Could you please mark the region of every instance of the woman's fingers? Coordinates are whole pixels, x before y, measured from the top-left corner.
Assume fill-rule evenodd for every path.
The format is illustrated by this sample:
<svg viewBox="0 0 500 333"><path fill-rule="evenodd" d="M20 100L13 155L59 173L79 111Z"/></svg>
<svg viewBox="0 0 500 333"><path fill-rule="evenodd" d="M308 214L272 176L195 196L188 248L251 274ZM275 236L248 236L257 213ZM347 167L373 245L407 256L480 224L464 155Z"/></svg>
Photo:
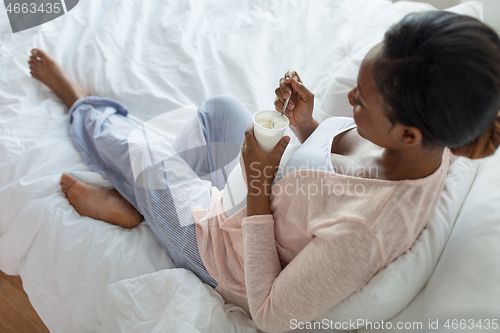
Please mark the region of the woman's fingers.
<svg viewBox="0 0 500 333"><path fill-rule="evenodd" d="M314 94L301 83L298 79L294 80L296 79L292 80L291 85L294 91L298 92L297 93L300 97L306 104L310 104L313 103L314 99Z"/></svg>
<svg viewBox="0 0 500 333"><path fill-rule="evenodd" d="M247 129L245 133L244 145L250 148L256 145L257 144L256 139L254 133L254 124L251 124Z"/></svg>
<svg viewBox="0 0 500 333"><path fill-rule="evenodd" d="M252 124L248 126L245 132L245 139L248 136L252 136L250 135L254 133L253 132L254 124Z"/></svg>
<svg viewBox="0 0 500 333"><path fill-rule="evenodd" d="M279 87L275 90L276 98L274 103L276 111L281 112L286 101L290 96L290 99L287 105L285 112L288 116L292 116L293 114L291 110L295 107L294 101L296 102L298 98L309 100L310 99L309 95L313 96L309 91L309 90L302 85L300 77L296 71L292 70L288 70L285 74L279 81ZM292 87L299 87L300 92ZM301 95L306 94L305 97Z"/></svg>
<svg viewBox="0 0 500 333"><path fill-rule="evenodd" d="M283 78L280 79L280 88L281 94L283 99L286 99L291 96L292 93L290 85L292 79L295 74L296 77L296 72L293 70L288 70L285 74Z"/></svg>
<svg viewBox="0 0 500 333"><path fill-rule="evenodd" d="M280 97L284 100L283 101L289 97L293 94L290 84L293 77L295 76L299 77L295 70L288 70L285 74L280 80L279 84L279 88L281 93Z"/></svg>
<svg viewBox="0 0 500 333"><path fill-rule="evenodd" d="M274 103L275 107L275 110L281 113L283 109L284 103L277 98L276 99ZM294 106L293 102L290 99L289 105L288 103L287 108L285 111L285 115L289 116L289 117L293 116L293 112L292 110Z"/></svg>
<svg viewBox="0 0 500 333"><path fill-rule="evenodd" d="M283 95L281 91L281 86L275 89L276 99L279 101L284 102L285 98L284 100ZM284 80L282 79L284 78L280 79L280 86L281 84L281 80Z"/></svg>
<svg viewBox="0 0 500 333"><path fill-rule="evenodd" d="M279 86L275 91L276 95L281 102L284 102L289 95L291 89L290 86L289 82L287 83L285 79L285 77L281 77L279 82Z"/></svg>
<svg viewBox="0 0 500 333"><path fill-rule="evenodd" d="M291 90L290 83L290 77L286 76L282 79L283 83L280 87L282 92L283 98L285 99L289 98L292 92Z"/></svg>
<svg viewBox="0 0 500 333"><path fill-rule="evenodd" d="M285 100L289 98L291 99L295 97L295 92L292 88L291 84L295 77L300 83L301 81L300 77L297 72L293 70L290 70L285 73L284 77L281 78L279 82L279 88L275 92L279 100L285 103ZM288 109L292 109L294 106L293 102L290 101L287 107Z"/></svg>
<svg viewBox="0 0 500 333"><path fill-rule="evenodd" d="M283 100L282 102L278 97L275 100L274 104L275 106L275 110L279 112L281 112L284 104Z"/></svg>

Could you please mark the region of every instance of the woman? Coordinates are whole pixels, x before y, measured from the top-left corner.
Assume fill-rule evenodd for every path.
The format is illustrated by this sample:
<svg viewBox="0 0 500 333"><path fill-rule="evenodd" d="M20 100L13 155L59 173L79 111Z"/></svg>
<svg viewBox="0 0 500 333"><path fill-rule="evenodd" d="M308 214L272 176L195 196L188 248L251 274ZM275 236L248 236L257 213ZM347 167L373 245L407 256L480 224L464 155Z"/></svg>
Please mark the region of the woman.
<svg viewBox="0 0 500 333"><path fill-rule="evenodd" d="M147 151L148 164L138 173L134 173L135 156L129 155L130 136L135 127L127 119L127 109L112 100L89 97L82 88L70 81L59 66L43 52L35 49L30 60L32 75L53 89L70 108L70 130L76 146L89 166L104 175L114 184L117 191L109 191L90 186L64 173L61 186L78 213L126 227L135 227L144 218L175 263L196 273L202 281L214 287L227 301L241 306L250 312L257 325L265 331L285 331L290 329L291 321L304 322L314 319L362 287L379 271L409 249L429 219L442 191L451 157L450 152L471 158L491 156L500 144L500 39L490 28L470 17L437 11L409 15L387 32L382 42L369 51L361 64L357 86L348 95L355 118L331 118L319 125L312 117L313 95L299 80L289 79L298 74L291 70L280 80L275 107L280 111L285 99L293 92L287 111L291 127L302 144L285 162L277 180L274 175L290 138L284 137L270 155L259 149L251 127L242 135L251 122L250 114L239 101L228 97L216 97L203 103L196 118L182 130L173 148L145 135L149 148L153 143L161 148ZM224 209L228 191L219 191L225 186L227 175L238 163L238 152L242 142L241 153L248 189L246 206L234 212ZM193 137L199 133L208 144L192 154L178 154L175 146Z"/></svg>

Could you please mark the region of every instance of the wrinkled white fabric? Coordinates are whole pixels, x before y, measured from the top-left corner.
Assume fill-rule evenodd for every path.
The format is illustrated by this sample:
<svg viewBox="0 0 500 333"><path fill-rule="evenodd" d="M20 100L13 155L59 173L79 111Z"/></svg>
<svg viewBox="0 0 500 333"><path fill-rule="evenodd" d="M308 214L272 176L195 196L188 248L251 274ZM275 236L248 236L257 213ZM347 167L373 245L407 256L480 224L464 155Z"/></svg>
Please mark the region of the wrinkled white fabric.
<svg viewBox="0 0 500 333"><path fill-rule="evenodd" d="M144 223L134 230L124 230L77 214L60 191L58 183L63 172L69 172L83 180L104 187L111 185L87 168L71 143L67 128L66 108L53 92L30 76L26 61L31 47L43 48L65 68L69 76L84 87L90 94L113 98L127 106L136 117L145 121L169 111L164 136L172 140L182 124L194 114L171 111L192 104L200 105L206 98L222 93L231 94L243 101L252 112L272 108L275 88L280 77L290 68L296 69L309 89L316 94L316 107L320 104L334 74L353 59L358 52L381 37L397 10L399 15L422 8L423 4L400 2L394 5L390 0L288 1L240 1L108 0L83 0L67 14L41 26L12 35L5 10L0 12L0 210L0 269L9 274L20 274L31 303L51 332L101 332L105 309L112 306L105 293L108 284L175 267ZM419 312L420 304L405 314L406 319ZM484 170L483 186L488 186L488 170ZM483 211L474 211L472 218L479 219Z"/></svg>
<svg viewBox="0 0 500 333"><path fill-rule="evenodd" d="M200 282L199 278L190 271L183 269L168 269L135 278L114 283L107 287L107 294L111 301L110 315L104 318L103 331L108 332L138 333L147 332L178 332L185 323L189 323L192 327L203 333L255 333L257 330L255 325L248 315L241 308L225 303L221 296L211 287Z"/></svg>

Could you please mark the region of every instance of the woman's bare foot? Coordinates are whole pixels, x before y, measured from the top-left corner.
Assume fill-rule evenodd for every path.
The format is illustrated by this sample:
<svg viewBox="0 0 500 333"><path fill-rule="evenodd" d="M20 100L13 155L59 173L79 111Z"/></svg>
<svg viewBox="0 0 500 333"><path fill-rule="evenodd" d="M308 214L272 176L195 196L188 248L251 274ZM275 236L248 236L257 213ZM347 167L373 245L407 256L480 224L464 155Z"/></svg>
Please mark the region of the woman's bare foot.
<svg viewBox="0 0 500 333"><path fill-rule="evenodd" d="M88 96L87 92L80 86L71 80L60 65L43 51L39 49L33 49L30 57L29 64L32 76L48 86L50 88L61 98L69 108L79 99Z"/></svg>
<svg viewBox="0 0 500 333"><path fill-rule="evenodd" d="M100 188L83 182L68 174L64 173L61 178L60 186L67 197L70 203L80 215L87 216L126 228L133 228L141 223L142 217L138 211L115 190L109 190Z"/></svg>

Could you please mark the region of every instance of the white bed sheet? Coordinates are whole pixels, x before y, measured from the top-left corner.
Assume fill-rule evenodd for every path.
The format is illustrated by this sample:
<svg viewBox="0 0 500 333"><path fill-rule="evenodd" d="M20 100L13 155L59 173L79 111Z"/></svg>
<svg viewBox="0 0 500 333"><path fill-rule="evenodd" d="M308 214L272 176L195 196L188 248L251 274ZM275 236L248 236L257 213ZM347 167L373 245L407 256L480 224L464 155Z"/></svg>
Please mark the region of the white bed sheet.
<svg viewBox="0 0 500 333"><path fill-rule="evenodd" d="M80 0L79 4L69 13L49 23L17 34L11 34L6 13L0 12L0 210L0 270L10 274L20 274L30 301L51 332L92 332L102 330L103 318L112 305L105 288L115 282L175 267L144 223L131 231L80 216L70 206L58 185L62 172L70 172L82 179L101 186L111 186L108 182L86 168L69 139L64 105L49 89L30 77L27 62L30 48L37 47L44 49L63 65L70 76L92 94L116 99L126 105L137 119L146 120L190 104L200 105L206 98L225 92L243 101L252 112L273 107L274 90L280 77L290 68L298 70L303 80L319 99L324 95L330 76L370 40L366 35L378 30L372 19L394 5L388 0L289 1L143 0ZM173 138L178 125L190 117L194 112L171 113L172 125L164 129L168 138ZM237 328L245 321L243 317L233 325Z"/></svg>

